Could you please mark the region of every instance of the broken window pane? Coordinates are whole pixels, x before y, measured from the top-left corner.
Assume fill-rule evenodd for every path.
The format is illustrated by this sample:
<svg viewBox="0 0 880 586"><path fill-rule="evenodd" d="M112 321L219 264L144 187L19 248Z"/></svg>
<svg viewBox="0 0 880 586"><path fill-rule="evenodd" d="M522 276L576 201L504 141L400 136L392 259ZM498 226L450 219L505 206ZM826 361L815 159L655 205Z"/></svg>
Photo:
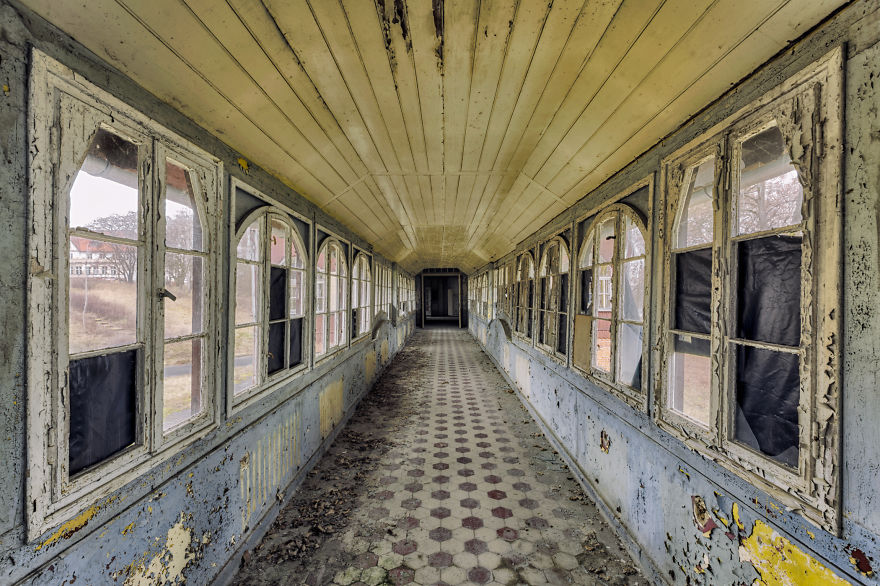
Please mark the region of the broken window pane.
<svg viewBox="0 0 880 586"><path fill-rule="evenodd" d="M621 323L618 328L617 381L636 389L641 389L642 353L642 327L633 324Z"/></svg>
<svg viewBox="0 0 880 586"><path fill-rule="evenodd" d="M675 266L674 329L699 333L709 334L711 327L711 291L712 249L700 249L672 255Z"/></svg>
<svg viewBox="0 0 880 586"><path fill-rule="evenodd" d="M166 344L164 350L163 379L163 429L167 430L192 417L201 411L201 338L187 340Z"/></svg>
<svg viewBox="0 0 880 586"><path fill-rule="evenodd" d="M269 319L272 320L284 319L286 314L287 282L287 269L272 266L270 270L269 312Z"/></svg>
<svg viewBox="0 0 880 586"><path fill-rule="evenodd" d="M698 165L688 169L685 178L685 189L680 206L680 214L678 222L677 248L684 248L713 242L714 224L713 209L715 161L713 156Z"/></svg>
<svg viewBox="0 0 880 586"><path fill-rule="evenodd" d="M769 456L779 462L796 468L798 464L799 431L798 422L798 408L800 400L800 358L795 354L780 352L744 346L736 347L737 374L736 379L736 415L735 436L737 440Z"/></svg>
<svg viewBox="0 0 880 586"><path fill-rule="evenodd" d="M598 263L611 262L614 254L615 244L615 230L616 216L612 215L601 223L599 227L598 240Z"/></svg>
<svg viewBox="0 0 880 586"><path fill-rule="evenodd" d="M69 471L72 476L87 467L98 463L137 441L137 375L140 351L135 349L73 360L69 364Z"/></svg>
<svg viewBox="0 0 880 586"><path fill-rule="evenodd" d="M270 263L280 265L286 264L286 254L288 238L288 226L283 222L274 218L270 220Z"/></svg>
<svg viewBox="0 0 880 586"><path fill-rule="evenodd" d="M170 161L166 161L165 223L165 241L167 247L197 251L203 251L203 239L201 223L196 204L189 171Z"/></svg>
<svg viewBox="0 0 880 586"><path fill-rule="evenodd" d="M708 425L710 414L711 378L710 340L688 336L673 335L673 344L674 350L669 360L669 408L705 426Z"/></svg>
<svg viewBox="0 0 880 586"><path fill-rule="evenodd" d="M262 271L260 266L238 262L236 266L236 280L235 323L240 324L257 322L260 316L261 294L261 279Z"/></svg>
<svg viewBox="0 0 880 586"><path fill-rule="evenodd" d="M741 143L740 159L738 163L739 175L739 192L736 204L737 228L736 234L740 235L797 225L802 222L803 188L789 157L779 127L774 125Z"/></svg>
<svg viewBox="0 0 880 586"><path fill-rule="evenodd" d="M254 261L259 260L260 250L260 243L262 228L262 220L256 220L249 225L242 236L237 247L237 257L244 260L250 260Z"/></svg>
<svg viewBox="0 0 880 586"><path fill-rule="evenodd" d="M69 326L69 353L72 354L126 345L137 341L138 257L139 247L110 243L71 235L69 258L71 269L68 292ZM104 267L109 268L106 273L99 271Z"/></svg>
<svg viewBox="0 0 880 586"><path fill-rule="evenodd" d="M260 352L258 330L257 326L249 326L235 329L233 374L234 384L234 393L238 393L256 385L258 376L257 365Z"/></svg>
<svg viewBox="0 0 880 586"><path fill-rule="evenodd" d="M104 129L99 129L93 139L82 166L75 179L70 191L69 225L71 229L82 228L107 235L134 240L139 240L139 215L138 146Z"/></svg>
<svg viewBox="0 0 880 586"><path fill-rule="evenodd" d="M745 339L791 346L800 345L801 323L800 303L801 283L801 236L771 236L738 242L738 337Z"/></svg>
<svg viewBox="0 0 880 586"><path fill-rule="evenodd" d="M267 373L271 375L285 368L286 351L285 346L286 322L280 322L276 323L270 323L269 327L268 338Z"/></svg>
<svg viewBox="0 0 880 586"><path fill-rule="evenodd" d="M611 321L603 319L594 319L592 326L592 341L593 345L592 354L592 364L593 368L609 373L611 372Z"/></svg>
<svg viewBox="0 0 880 586"><path fill-rule="evenodd" d="M646 249L644 237L640 228L632 220L629 216L624 215L625 246L624 255L625 258L632 258L638 256L642 256L646 254Z"/></svg>
<svg viewBox="0 0 880 586"><path fill-rule="evenodd" d="M204 290L203 292L203 258L198 256L174 253L165 253L165 288L177 297L175 301L164 297L165 325L165 339L202 332Z"/></svg>
<svg viewBox="0 0 880 586"><path fill-rule="evenodd" d="M643 318L645 289L645 259L623 262L622 273L622 299L621 318L625 320L641 322Z"/></svg>

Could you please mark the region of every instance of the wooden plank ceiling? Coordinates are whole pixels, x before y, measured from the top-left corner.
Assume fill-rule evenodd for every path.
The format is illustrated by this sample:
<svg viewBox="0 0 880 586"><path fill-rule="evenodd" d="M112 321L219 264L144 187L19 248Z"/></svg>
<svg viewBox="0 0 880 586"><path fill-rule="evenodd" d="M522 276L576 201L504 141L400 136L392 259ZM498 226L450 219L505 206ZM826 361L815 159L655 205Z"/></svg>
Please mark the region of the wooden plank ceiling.
<svg viewBox="0 0 880 586"><path fill-rule="evenodd" d="M510 251L516 243L572 204L842 4L842 0L204 0L89 0L88 4L53 0L26 0L26 4L161 99L169 103L337 218L407 270L455 265L468 272Z"/></svg>

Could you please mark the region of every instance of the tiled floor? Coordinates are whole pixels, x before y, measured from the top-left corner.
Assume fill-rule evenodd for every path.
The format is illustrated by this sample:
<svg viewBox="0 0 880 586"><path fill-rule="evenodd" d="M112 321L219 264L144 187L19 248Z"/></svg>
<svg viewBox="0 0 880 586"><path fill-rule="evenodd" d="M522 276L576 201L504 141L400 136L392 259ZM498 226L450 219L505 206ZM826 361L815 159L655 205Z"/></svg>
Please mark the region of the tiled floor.
<svg viewBox="0 0 880 586"><path fill-rule="evenodd" d="M341 584L646 584L611 532L485 355L466 332L452 329L420 330L384 375L259 547L247 556L238 577L238 583ZM325 521L314 511L329 511Z"/></svg>

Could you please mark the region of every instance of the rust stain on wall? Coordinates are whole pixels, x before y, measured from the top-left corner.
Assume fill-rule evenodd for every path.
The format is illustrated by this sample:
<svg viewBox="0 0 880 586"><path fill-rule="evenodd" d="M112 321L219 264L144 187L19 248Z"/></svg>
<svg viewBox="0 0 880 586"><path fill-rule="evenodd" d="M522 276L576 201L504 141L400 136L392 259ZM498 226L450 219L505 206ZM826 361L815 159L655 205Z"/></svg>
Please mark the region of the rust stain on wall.
<svg viewBox="0 0 880 586"><path fill-rule="evenodd" d="M872 577L874 573L872 567L870 558L860 549L853 549L851 552L850 561L857 570L863 575L867 577Z"/></svg>

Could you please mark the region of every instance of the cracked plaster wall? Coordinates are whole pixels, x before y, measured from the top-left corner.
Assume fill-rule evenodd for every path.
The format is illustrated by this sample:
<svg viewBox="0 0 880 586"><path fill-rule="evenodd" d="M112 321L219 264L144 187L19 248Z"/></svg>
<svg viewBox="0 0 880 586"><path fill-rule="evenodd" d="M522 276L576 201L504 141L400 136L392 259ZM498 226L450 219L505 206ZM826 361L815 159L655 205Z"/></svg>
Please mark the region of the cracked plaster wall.
<svg viewBox="0 0 880 586"><path fill-rule="evenodd" d="M767 494L660 430L649 415L634 409L519 338L508 339L499 323L474 316L469 329L516 387L523 402L540 423L628 545L632 553L655 579L678 584L750 584L759 579L765 584L880 583L880 368L880 191L880 2L855 2L743 82L570 209L520 243L515 253L528 249L651 172L655 172L655 210L660 209L659 160L838 45L845 44L844 97L844 317L842 415L842 532L838 538L787 510ZM697 502L705 504L704 515L696 514ZM495 263L499 267L513 258L513 253Z"/></svg>
<svg viewBox="0 0 880 586"><path fill-rule="evenodd" d="M228 571L234 571L243 546L260 536L261 520L271 520L373 382L414 330L413 318L378 325L374 339L361 340L262 399L220 420L213 431L167 461L162 462L124 487L32 541L26 541L24 523L26 300L26 280L28 181L27 105L29 48L33 45L88 79L223 160L225 192L233 175L366 250L370 247L329 216L209 134L105 64L63 34L19 6L0 0L0 210L0 330L0 451L4 472L0 477L0 584L93 584L114 582L129 585L172 583L207 584L231 561ZM332 412L322 420L321 396L329 386L333 395ZM225 380L217 394L225 397ZM229 193L224 193L224 204L228 209Z"/></svg>

